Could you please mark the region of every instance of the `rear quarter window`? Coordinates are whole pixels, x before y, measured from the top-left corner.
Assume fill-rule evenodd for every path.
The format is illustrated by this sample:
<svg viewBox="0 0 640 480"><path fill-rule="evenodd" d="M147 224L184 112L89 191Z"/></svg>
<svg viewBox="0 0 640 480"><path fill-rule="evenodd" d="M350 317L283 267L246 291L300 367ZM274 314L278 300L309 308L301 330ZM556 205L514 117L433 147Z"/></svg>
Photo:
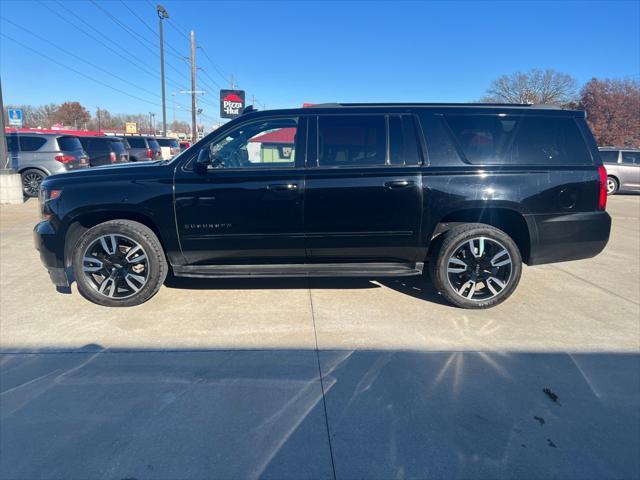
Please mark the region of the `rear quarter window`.
<svg viewBox="0 0 640 480"><path fill-rule="evenodd" d="M120 154L126 153L125 148L122 142L118 140L111 140L110 143L112 149L115 153Z"/></svg>
<svg viewBox="0 0 640 480"><path fill-rule="evenodd" d="M60 150L65 151L81 150L83 147L80 141L77 137L58 137L57 141Z"/></svg>
<svg viewBox="0 0 640 480"><path fill-rule="evenodd" d="M584 138L573 118L568 117L497 115L447 115L446 119L455 139L468 162L473 164L536 165L589 165L593 162Z"/></svg>

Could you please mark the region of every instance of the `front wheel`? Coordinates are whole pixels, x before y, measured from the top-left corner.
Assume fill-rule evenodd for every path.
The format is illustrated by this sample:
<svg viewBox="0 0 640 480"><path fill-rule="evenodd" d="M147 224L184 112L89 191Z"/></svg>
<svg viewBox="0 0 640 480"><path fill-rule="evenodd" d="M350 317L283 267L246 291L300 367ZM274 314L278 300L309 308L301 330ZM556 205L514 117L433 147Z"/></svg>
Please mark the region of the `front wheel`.
<svg viewBox="0 0 640 480"><path fill-rule="evenodd" d="M76 245L72 255L73 268L79 291L83 296L94 303L105 306L133 306L143 303L157 293L166 278L168 267L162 246L153 231L146 226L137 222L126 220L113 220L94 226L83 234Z"/></svg>
<svg viewBox="0 0 640 480"><path fill-rule="evenodd" d="M429 266L431 278L437 290L451 303L462 308L476 309L493 307L504 301L512 294L520 280L522 265L521 255L516 244L505 232L486 224L465 224L447 231L432 253Z"/></svg>

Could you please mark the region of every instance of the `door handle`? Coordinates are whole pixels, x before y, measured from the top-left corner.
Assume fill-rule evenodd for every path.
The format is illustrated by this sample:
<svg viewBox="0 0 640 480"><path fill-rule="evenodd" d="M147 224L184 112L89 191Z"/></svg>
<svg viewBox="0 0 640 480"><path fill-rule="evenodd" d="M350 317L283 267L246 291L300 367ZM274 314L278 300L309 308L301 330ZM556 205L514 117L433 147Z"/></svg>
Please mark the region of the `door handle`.
<svg viewBox="0 0 640 480"><path fill-rule="evenodd" d="M289 183L285 184L274 184L268 185L268 190L276 192L294 191L297 190L298 186L297 184L292 183Z"/></svg>
<svg viewBox="0 0 640 480"><path fill-rule="evenodd" d="M405 179L401 180L396 180L385 182L384 185L386 188L393 189L405 188L410 186L414 186L415 182L408 180Z"/></svg>

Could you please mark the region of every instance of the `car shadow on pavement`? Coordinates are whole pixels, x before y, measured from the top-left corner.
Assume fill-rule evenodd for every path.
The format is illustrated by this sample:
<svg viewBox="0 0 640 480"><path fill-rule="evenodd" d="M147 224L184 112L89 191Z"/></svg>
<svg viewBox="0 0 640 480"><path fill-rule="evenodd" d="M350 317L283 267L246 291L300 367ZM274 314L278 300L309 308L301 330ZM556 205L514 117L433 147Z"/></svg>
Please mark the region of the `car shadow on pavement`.
<svg viewBox="0 0 640 480"><path fill-rule="evenodd" d="M178 289L209 290L242 290L297 289L327 289L334 290L367 289L379 288L383 286L418 299L442 305L450 305L440 296L426 276L389 277L376 279L360 278L329 277L325 278L308 278L304 277L292 278L260 278L216 279L181 277L169 275L165 281L164 287Z"/></svg>
<svg viewBox="0 0 640 480"><path fill-rule="evenodd" d="M583 479L639 478L640 432L640 355L623 353L501 352L270 349L254 350L105 349L95 344L78 350L6 351L0 357L0 478L118 478L218 478L222 479L267 478L381 478L542 478Z"/></svg>

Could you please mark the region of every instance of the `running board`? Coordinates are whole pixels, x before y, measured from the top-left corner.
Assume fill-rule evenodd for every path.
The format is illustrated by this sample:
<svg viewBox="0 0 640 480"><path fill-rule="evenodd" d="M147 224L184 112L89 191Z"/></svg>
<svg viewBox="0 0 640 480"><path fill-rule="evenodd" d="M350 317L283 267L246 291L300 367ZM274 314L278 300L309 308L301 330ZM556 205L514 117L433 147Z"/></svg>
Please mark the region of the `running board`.
<svg viewBox="0 0 640 480"><path fill-rule="evenodd" d="M187 266L173 266L174 276L185 277L211 278L248 277L378 277L422 275L423 263L406 264L402 263L333 263L331 264L288 264L260 265L209 265Z"/></svg>

